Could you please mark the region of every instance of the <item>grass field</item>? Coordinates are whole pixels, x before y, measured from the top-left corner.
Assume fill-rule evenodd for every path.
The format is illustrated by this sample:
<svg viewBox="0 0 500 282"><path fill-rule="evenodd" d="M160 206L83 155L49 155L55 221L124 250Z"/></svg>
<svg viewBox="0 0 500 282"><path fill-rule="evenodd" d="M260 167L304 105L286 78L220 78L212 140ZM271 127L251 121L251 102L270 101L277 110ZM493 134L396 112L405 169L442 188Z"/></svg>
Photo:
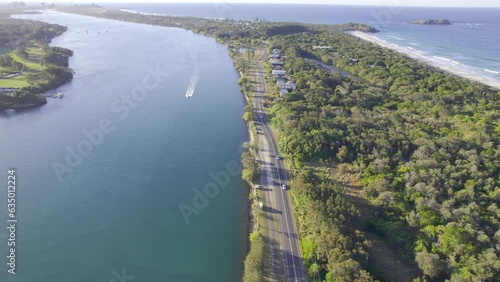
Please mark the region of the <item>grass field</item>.
<svg viewBox="0 0 500 282"><path fill-rule="evenodd" d="M12 50L0 49L4 52L0 52L1 55L7 55L11 57L16 61L20 62L26 66L26 69L24 70L22 75L16 77L4 79L5 78L0 78L0 87L14 87L18 88L25 87L30 85L27 80L27 75L37 73L42 71L43 67L40 63L43 52L42 48L38 47L33 47L26 50L29 55L27 60L22 59ZM4 68L0 67L0 72L2 72Z"/></svg>

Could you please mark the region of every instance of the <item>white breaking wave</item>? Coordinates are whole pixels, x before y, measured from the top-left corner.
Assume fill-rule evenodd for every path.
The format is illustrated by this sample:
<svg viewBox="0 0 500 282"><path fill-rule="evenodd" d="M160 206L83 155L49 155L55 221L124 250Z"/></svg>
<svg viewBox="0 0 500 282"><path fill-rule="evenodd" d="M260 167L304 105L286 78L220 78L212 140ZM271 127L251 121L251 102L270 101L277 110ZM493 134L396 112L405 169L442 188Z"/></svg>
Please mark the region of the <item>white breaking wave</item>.
<svg viewBox="0 0 500 282"><path fill-rule="evenodd" d="M200 76L196 74L191 77L190 83L186 91L186 92L185 96L188 98L192 97L194 94L198 83L199 77Z"/></svg>
<svg viewBox="0 0 500 282"><path fill-rule="evenodd" d="M495 71L487 69L484 69L485 71L491 73L496 74L500 74L500 72L499 71Z"/></svg>
<svg viewBox="0 0 500 282"><path fill-rule="evenodd" d="M139 12L133 10L127 9L120 9L120 11L132 13L137 14L139 14Z"/></svg>
<svg viewBox="0 0 500 282"><path fill-rule="evenodd" d="M400 41L404 41L407 40L403 38L398 36L392 35L387 37L390 38Z"/></svg>
<svg viewBox="0 0 500 282"><path fill-rule="evenodd" d="M455 23L456 25L460 25L475 26L482 26L486 24L483 23Z"/></svg>
<svg viewBox="0 0 500 282"><path fill-rule="evenodd" d="M452 60L450 59L438 56L434 56L432 57L440 60L449 61L447 62L452 62Z"/></svg>

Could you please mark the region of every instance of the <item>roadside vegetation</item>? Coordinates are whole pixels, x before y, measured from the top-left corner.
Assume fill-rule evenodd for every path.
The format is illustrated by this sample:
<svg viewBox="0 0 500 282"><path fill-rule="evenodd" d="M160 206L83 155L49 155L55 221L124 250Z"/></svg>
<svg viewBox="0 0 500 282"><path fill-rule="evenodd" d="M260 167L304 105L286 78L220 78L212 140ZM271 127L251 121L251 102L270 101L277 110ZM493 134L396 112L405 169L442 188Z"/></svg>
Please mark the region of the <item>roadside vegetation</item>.
<svg viewBox="0 0 500 282"><path fill-rule="evenodd" d="M261 172L257 161L258 155L258 136L254 121L252 105L257 83L256 78L252 73L253 65L257 58L254 48L248 48L242 49L242 45L237 44L228 46L230 55L235 63L235 68L240 74L240 78L238 82L244 95L246 102L245 112L243 118L247 125L250 136L249 142L244 144L244 151L242 155L242 162L243 166L242 177L248 184L250 188L249 198L251 209L251 216L252 228L249 237L249 250L244 261L244 269L243 282L260 282L267 281L265 277L270 270L270 264L265 264L270 255L268 248L264 239L267 235L267 223L264 214L258 203L264 201L264 193L256 188L256 183L259 183Z"/></svg>
<svg viewBox="0 0 500 282"><path fill-rule="evenodd" d="M13 9L8 13L1 15L0 20L0 109L39 105L46 103L45 91L55 88L71 80L73 75L68 66L69 57L72 56L72 51L58 47L48 47L51 39L65 32L67 28L63 26L33 21L7 18L12 14L22 11ZM16 91L4 91L8 88L14 89Z"/></svg>
<svg viewBox="0 0 500 282"><path fill-rule="evenodd" d="M140 15L91 6L87 7L65 7L63 11L127 21L188 29L214 37L229 46L250 46L267 41L269 50L280 48L286 53L285 68L298 87L281 99L275 90L266 97L266 104L279 140L280 151L284 153L293 176L291 192L298 221L303 258L312 281L492 281L500 281L500 233L499 229L500 179L500 91L438 70L399 54L345 34L349 30L376 31L363 25L351 24L333 26L253 21L223 20ZM259 235L252 233L256 248L250 251L250 259L244 263L251 272L261 266ZM318 60L354 74L348 77L321 68L305 58ZM255 170L244 153L245 179L253 179ZM240 81L244 92L249 85L244 70ZM244 66L238 63L242 56L233 56L240 72ZM245 111L245 121L253 120L251 111ZM255 273L244 273L246 277L258 279Z"/></svg>
<svg viewBox="0 0 500 282"><path fill-rule="evenodd" d="M319 35L302 33L273 38L269 47L286 49L286 69L290 70L298 86L298 90L276 101L272 110L274 116L273 124L280 132L280 150L293 158L293 167L298 170L294 182L294 194L302 215L303 243L313 258L304 257L311 266L310 274L317 275L317 263L326 271L326 281L370 281L364 269L370 270L375 278L387 280L389 269L378 269L370 256L370 238L380 239L393 249L400 261L407 265L417 281L499 281L499 242L499 164L500 116L499 91L434 69L397 53L383 49L344 34L331 32ZM335 65L358 76L367 83L324 70L304 58L311 58ZM345 171L335 178L327 168L344 165ZM312 49L311 45L321 44L332 47L328 49ZM408 276L408 272L402 272L401 278Z"/></svg>

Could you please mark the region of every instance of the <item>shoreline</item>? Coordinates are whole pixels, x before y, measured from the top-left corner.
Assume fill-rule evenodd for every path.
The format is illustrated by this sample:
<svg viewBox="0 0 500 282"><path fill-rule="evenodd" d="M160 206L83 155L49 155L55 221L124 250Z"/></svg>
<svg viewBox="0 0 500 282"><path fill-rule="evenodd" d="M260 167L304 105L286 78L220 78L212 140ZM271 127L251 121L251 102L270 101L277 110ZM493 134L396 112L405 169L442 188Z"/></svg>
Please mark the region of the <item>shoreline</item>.
<svg viewBox="0 0 500 282"><path fill-rule="evenodd" d="M256 269L247 269L248 262L251 258L263 261L264 259L264 247L263 241L255 238L252 234L256 235L259 234L258 238L262 238L262 234L260 231L261 220L259 217L260 208L258 204L258 193L255 187L256 184L254 180L249 180L244 178L242 173L241 177L243 181L248 188L247 213L247 218L245 223L246 229L246 241L245 239L246 252L242 260L243 266L242 281L247 281L245 277L249 276L248 271L254 270ZM251 155L254 158L258 157L253 149L257 144L257 138L253 121L245 121L244 119L248 137L248 151ZM245 109L253 104L253 100L251 94L246 89L246 83L239 83L241 93L243 96L245 105ZM239 81L247 75L247 71L238 70L238 59L240 54L234 54L228 50L228 54L232 59L235 69L239 75ZM258 272L264 272L264 266L259 264L258 265ZM241 155L242 161L245 155L245 149ZM244 163L242 162L244 168Z"/></svg>
<svg viewBox="0 0 500 282"><path fill-rule="evenodd" d="M52 46L52 40L57 37L67 32L67 27L56 24L45 23L39 22L38 26L44 35L41 38L29 39L27 43L27 47L25 51L26 57L21 57L15 53L15 48L4 46L6 51L0 54L9 57L24 67L12 74L1 77L0 81L5 83L1 88L17 89L10 94L0 90L0 111L32 108L42 106L48 103L46 94L70 82L73 78L73 71L70 67L69 60L73 55L73 51L68 49ZM5 15L5 17L0 17L1 20L10 23L18 28L30 26L30 20L23 18L23 15L40 14L33 10L30 14L23 11L16 11ZM38 56L37 51L43 56L53 53L64 59L44 65L40 62L33 58ZM30 82L28 76L31 74L45 74L53 70L58 71L58 75L52 77L42 82L38 81ZM18 82L26 83L26 85L13 85L12 79L18 79ZM28 35L31 30L29 28L21 34L23 38ZM54 31L52 34L43 33L50 29ZM18 97L13 95L19 93ZM6 34L10 36L8 30ZM47 49L42 48L46 45Z"/></svg>
<svg viewBox="0 0 500 282"><path fill-rule="evenodd" d="M496 79L485 77L460 68L465 66L465 67L469 68L471 67L463 64L457 64L452 61L445 58L437 57L428 57L423 55L417 50L404 47L388 42L373 35L358 31L346 32L348 34L368 42L370 42L378 45L406 55L413 59L444 71L475 82L481 83L500 90L500 81Z"/></svg>

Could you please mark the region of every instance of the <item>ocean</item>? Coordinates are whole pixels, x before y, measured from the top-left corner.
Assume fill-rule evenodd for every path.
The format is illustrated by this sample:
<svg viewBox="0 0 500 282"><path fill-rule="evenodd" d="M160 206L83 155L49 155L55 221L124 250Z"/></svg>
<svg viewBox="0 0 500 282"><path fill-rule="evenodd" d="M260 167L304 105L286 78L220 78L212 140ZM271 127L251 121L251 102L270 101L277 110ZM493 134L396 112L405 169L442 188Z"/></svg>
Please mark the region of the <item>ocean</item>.
<svg viewBox="0 0 500 282"><path fill-rule="evenodd" d="M290 5L276 4L243 4L236 1L228 1L227 3L205 4L141 4L107 4L106 7L125 9L145 13L216 18L228 18L246 20L253 20L257 18L273 21L314 23L323 24L337 24L351 22L355 22L367 24L381 30L376 36L386 41L412 50L430 58L440 60L451 66L465 69L472 74L500 80L500 16L500 8L437 8L382 6L307 5L295 4ZM454 24L450 26L427 26L407 24L407 22L422 19L448 19Z"/></svg>
<svg viewBox="0 0 500 282"><path fill-rule="evenodd" d="M247 237L247 208L248 192L241 178L240 157L247 132L243 121L244 101L237 82L239 78L226 47L209 38L180 29L151 26L52 12L39 15L23 15L22 18L33 19L69 26L67 32L53 40L52 45L64 47L75 51L69 62L76 75L72 81L49 93L65 92L64 99L48 98L48 104L33 109L0 111L0 221L2 226L0 230L0 282L67 282L158 281L213 282L241 280ZM16 275L7 273L7 176L8 169L15 169L17 186ZM188 89L192 98L185 97Z"/></svg>

